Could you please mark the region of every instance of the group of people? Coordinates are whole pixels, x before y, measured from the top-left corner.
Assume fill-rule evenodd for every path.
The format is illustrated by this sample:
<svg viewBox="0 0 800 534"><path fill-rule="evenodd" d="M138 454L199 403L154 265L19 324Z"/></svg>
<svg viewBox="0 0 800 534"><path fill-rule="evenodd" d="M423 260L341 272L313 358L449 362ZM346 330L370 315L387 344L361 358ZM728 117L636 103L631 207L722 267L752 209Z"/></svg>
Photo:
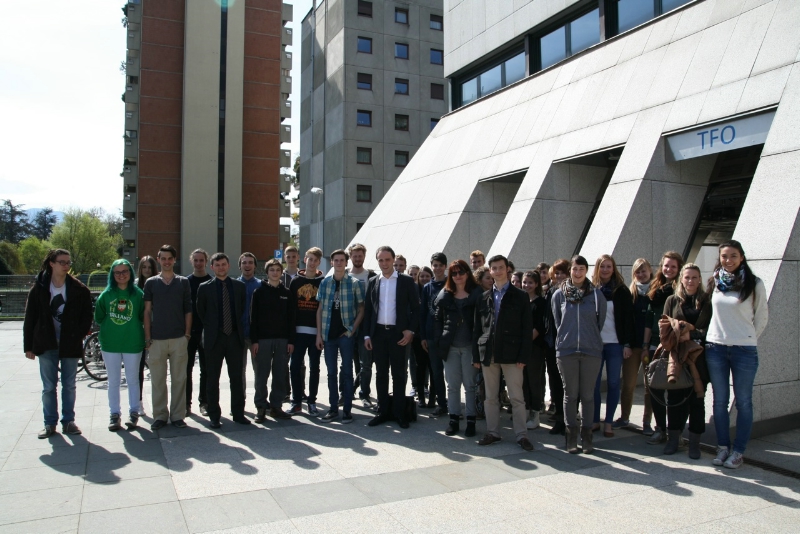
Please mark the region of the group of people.
<svg viewBox="0 0 800 534"><path fill-rule="evenodd" d="M486 446L501 440L500 415L504 403L512 415L515 440L524 451L534 450L527 431L537 428L549 385L551 434L563 434L569 453L592 453L594 431L612 437L616 429L629 426L638 373L655 357L670 358L670 372L678 374L684 365L692 386L660 389L646 386L642 428L650 444L664 444L664 454L675 454L688 420L690 458L700 458L700 438L706 426L704 394L711 383L718 448L713 464L740 467L753 423L752 390L758 363L757 340L768 322L765 284L752 273L740 243L733 240L720 245L717 266L704 287L700 269L672 251L664 253L655 273L647 259L636 259L628 286L610 254L598 257L590 278L588 261L579 255L522 273L502 254L486 259L480 250L449 263L443 252L432 254L429 266L410 266L387 245L375 250L378 273L364 268L367 249L359 243L330 253L331 272L319 271L323 251L313 246L304 255L305 270L299 268L299 251L290 245L284 252L285 266L277 259L266 261L263 281L256 276L257 257L247 251L237 259L241 277L229 277L230 258L196 249L190 255L193 273L186 277L174 273L177 250L168 244L140 260L137 273L126 259L114 261L93 312L90 291L70 273L70 252L60 249L50 251L29 294L24 323L24 348L27 359L39 358L43 390L44 427L39 438L53 436L58 420L57 381L61 372L62 432L80 434L74 419L75 377L83 339L95 319L109 379L110 431L119 431L124 423L120 399L121 367L126 369L129 410L124 425L134 430L143 412L141 396L145 356L150 368L153 411L151 429L157 430L169 424L183 429L192 410L194 362L200 361L198 408L213 429L222 426L219 386L223 360L229 376L232 420L240 425L252 423L245 414L247 353L254 369L255 422L288 419L303 412L322 421L353 422L352 407L356 394L365 409L376 412L367 424L374 427L392 421L407 429L416 408L432 408L431 417L449 416L445 435L456 435L466 415L465 437L475 437L477 420L485 417L486 431L477 444ZM324 352L329 394L327 412L317 409L321 357ZM737 411L736 439L731 443L729 414L731 374ZM607 383L605 415L601 418L603 367ZM672 346L677 339L693 346L680 352ZM371 393L373 365L375 370L376 404ZM409 374L412 382L411 399L406 394Z"/></svg>

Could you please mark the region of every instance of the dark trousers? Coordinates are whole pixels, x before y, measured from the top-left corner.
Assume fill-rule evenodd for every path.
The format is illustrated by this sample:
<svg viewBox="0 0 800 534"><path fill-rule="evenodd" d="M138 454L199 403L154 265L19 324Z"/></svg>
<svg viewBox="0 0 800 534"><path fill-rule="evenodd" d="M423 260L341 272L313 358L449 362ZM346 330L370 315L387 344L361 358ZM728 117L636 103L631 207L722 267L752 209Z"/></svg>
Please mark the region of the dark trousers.
<svg viewBox="0 0 800 534"><path fill-rule="evenodd" d="M242 345L237 334L225 335L220 332L212 348L208 348L205 354L207 375L207 409L210 420L219 420L221 416L219 384L223 360L226 364L230 383L231 403L231 412L234 418L243 417L245 403L242 385Z"/></svg>
<svg viewBox="0 0 800 534"><path fill-rule="evenodd" d="M661 429L667 429L673 431L683 431L688 418L692 399L690 398L682 403L688 396L697 397L692 387L691 387L684 389L663 390L655 389L650 389L653 413L656 423ZM666 396L666 401L670 406L668 407L664 406Z"/></svg>
<svg viewBox="0 0 800 534"><path fill-rule="evenodd" d="M431 380L433 387L430 393L430 398L433 399L435 395L439 407L447 408L446 389L444 375L444 362L442 358L438 353L433 340L427 340L428 352L431 371Z"/></svg>
<svg viewBox="0 0 800 534"><path fill-rule="evenodd" d="M706 421L705 404L705 397L697 397L696 392L691 399L686 403L690 403L689 410L689 423L688 428L691 433L702 434L705 432ZM703 384L704 390L707 390L708 384Z"/></svg>
<svg viewBox="0 0 800 534"><path fill-rule="evenodd" d="M322 351L316 348L316 334L297 333L295 337L294 350L290 357L290 369L292 393L292 404L301 404L305 384L304 367L304 360L306 352L308 352L309 362L309 381L308 404L315 404L319 387L320 373L320 359Z"/></svg>
<svg viewBox="0 0 800 534"><path fill-rule="evenodd" d="M143 398L142 395L143 390L144 372L146 362L147 350L144 350L140 359L139 374L139 381L140 405Z"/></svg>
<svg viewBox="0 0 800 534"><path fill-rule="evenodd" d="M404 419L405 397L407 381L407 364L405 347L396 344L403 338L403 333L393 326L387 328L381 325L376 325L374 336L371 338L373 350L372 352L376 367L376 386L381 415L392 416L399 421ZM389 375L391 371L393 393L392 400L392 408L393 414L389 414Z"/></svg>
<svg viewBox="0 0 800 534"><path fill-rule="evenodd" d="M563 417L563 406L564 388L562 378L558 369L555 349L549 347L545 349L545 359L550 390L551 402L555 404L556 414ZM564 419L559 417L558 420Z"/></svg>
<svg viewBox="0 0 800 534"><path fill-rule="evenodd" d="M266 409L270 408L281 409L286 393L285 389L288 365L287 339L262 339L258 341L259 347L255 362L255 396L254 400L256 407ZM267 383L270 376L272 372L272 390L268 401L268 388Z"/></svg>
<svg viewBox="0 0 800 534"><path fill-rule="evenodd" d="M356 391L360 385L360 378L361 368L360 355L358 347L359 344L363 344L363 340L358 339L357 335L353 336L354 341L353 370L354 383L352 388L353 396L354 397ZM340 394L344 396L344 373L339 373L339 383L338 385Z"/></svg>
<svg viewBox="0 0 800 534"><path fill-rule="evenodd" d="M193 387L193 370L195 362L195 353L199 354L200 379L198 395L198 403L201 405L206 404L206 399L207 381L206 372L205 351L202 342L202 331L192 334L187 347L188 356L187 365L186 403L187 407L191 406Z"/></svg>
<svg viewBox="0 0 800 534"><path fill-rule="evenodd" d="M526 410L540 410L543 402L542 389L542 370L545 364L545 357L544 353L545 349L537 345L533 345L531 355L524 369L523 378L523 392Z"/></svg>
<svg viewBox="0 0 800 534"><path fill-rule="evenodd" d="M430 373L430 364L428 352L423 349L419 336L415 336L413 342L413 352L416 359L416 386L418 398L425 400L425 394L424 390L427 386ZM432 383L429 392L432 398L434 395L434 388Z"/></svg>

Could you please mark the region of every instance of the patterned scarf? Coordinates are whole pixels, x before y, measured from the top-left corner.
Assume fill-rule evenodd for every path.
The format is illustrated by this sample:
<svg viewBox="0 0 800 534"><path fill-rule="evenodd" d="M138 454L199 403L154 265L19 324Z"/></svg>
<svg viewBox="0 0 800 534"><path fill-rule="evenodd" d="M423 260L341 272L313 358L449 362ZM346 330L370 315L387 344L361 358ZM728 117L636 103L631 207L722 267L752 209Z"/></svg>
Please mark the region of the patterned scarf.
<svg viewBox="0 0 800 534"><path fill-rule="evenodd" d="M714 277L717 289L723 293L731 291L740 292L744 284L745 273L743 264L741 265L736 273L731 273L722 268L720 268L714 272Z"/></svg>
<svg viewBox="0 0 800 534"><path fill-rule="evenodd" d="M612 278L609 282L605 284L601 284L600 289L607 301L611 301L613 296L614 291L616 286L615 282Z"/></svg>
<svg viewBox="0 0 800 534"><path fill-rule="evenodd" d="M591 292L595 287L586 279L582 287L574 286L570 278L568 278L561 284L561 289L568 303L580 304L587 293Z"/></svg>

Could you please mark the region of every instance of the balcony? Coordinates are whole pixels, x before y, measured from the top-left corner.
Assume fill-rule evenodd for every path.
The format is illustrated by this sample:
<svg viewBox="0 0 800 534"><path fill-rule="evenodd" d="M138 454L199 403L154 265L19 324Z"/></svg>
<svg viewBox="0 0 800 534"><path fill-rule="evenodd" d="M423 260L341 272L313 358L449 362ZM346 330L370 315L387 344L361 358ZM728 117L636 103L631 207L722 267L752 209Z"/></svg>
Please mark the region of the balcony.
<svg viewBox="0 0 800 534"><path fill-rule="evenodd" d="M137 250L135 246L131 247L125 246L123 248L123 258L128 260L130 262L135 265L138 261Z"/></svg>
<svg viewBox="0 0 800 534"><path fill-rule="evenodd" d="M291 183L292 179L291 175L285 174L281 174L279 178L279 192L283 193L287 193L291 191Z"/></svg>
<svg viewBox="0 0 800 534"><path fill-rule="evenodd" d="M292 52L289 52L284 49L282 53L281 62L281 69L291 70L292 66Z"/></svg>
<svg viewBox="0 0 800 534"><path fill-rule="evenodd" d="M281 120L292 117L291 108L291 101L287 100L284 100L283 105L281 109Z"/></svg>
<svg viewBox="0 0 800 534"><path fill-rule="evenodd" d="M138 159L138 139L136 130L126 130L126 134L124 138L124 157L129 158Z"/></svg>
<svg viewBox="0 0 800 534"><path fill-rule="evenodd" d="M131 186L135 187L138 183L138 165L124 165L122 173L123 181L123 185L126 187Z"/></svg>
<svg viewBox="0 0 800 534"><path fill-rule="evenodd" d="M127 32L127 48L130 50L140 50L141 46L141 38L140 23L135 23L129 22L126 30Z"/></svg>
<svg viewBox="0 0 800 534"><path fill-rule="evenodd" d="M291 150L280 150L280 166L288 168L292 166L291 157Z"/></svg>
<svg viewBox="0 0 800 534"><path fill-rule="evenodd" d="M291 46L292 44L292 29L290 28L284 28L283 27L281 44L287 46Z"/></svg>
<svg viewBox="0 0 800 534"><path fill-rule="evenodd" d="M281 243L285 244L289 242L291 238L290 233L290 225L282 225L279 232L279 238Z"/></svg>
<svg viewBox="0 0 800 534"><path fill-rule="evenodd" d="M131 214L135 216L137 209L137 193L125 193L123 199L123 213L126 218Z"/></svg>
<svg viewBox="0 0 800 534"><path fill-rule="evenodd" d="M127 18L129 23L140 23L142 15L142 6L139 4L128 3L126 7L127 7Z"/></svg>
<svg viewBox="0 0 800 534"><path fill-rule="evenodd" d="M281 93L288 95L291 94L292 86L292 76L281 76L281 82L280 86L281 90Z"/></svg>
<svg viewBox="0 0 800 534"><path fill-rule="evenodd" d="M286 124L282 124L280 128L280 143L291 143L291 125Z"/></svg>
<svg viewBox="0 0 800 534"><path fill-rule="evenodd" d="M140 72L140 59L138 50L128 50L125 64L126 68L126 75L131 76L139 76Z"/></svg>
<svg viewBox="0 0 800 534"><path fill-rule="evenodd" d="M139 122L138 111L125 111L125 130L138 130Z"/></svg>
<svg viewBox="0 0 800 534"><path fill-rule="evenodd" d="M137 82L137 84L127 83L125 87L125 103L127 104L131 103L138 104L139 102L139 86Z"/></svg>
<svg viewBox="0 0 800 534"><path fill-rule="evenodd" d="M282 21L284 25L288 22L293 21L293 6L290 4L282 3Z"/></svg>
<svg viewBox="0 0 800 534"><path fill-rule="evenodd" d="M291 215L290 209L291 204L291 200L287 199L285 200L281 200L279 206L279 217L290 217Z"/></svg>
<svg viewBox="0 0 800 534"><path fill-rule="evenodd" d="M123 220L122 227L122 236L124 240L135 240L137 236L137 224L135 219L127 219L127 218Z"/></svg>

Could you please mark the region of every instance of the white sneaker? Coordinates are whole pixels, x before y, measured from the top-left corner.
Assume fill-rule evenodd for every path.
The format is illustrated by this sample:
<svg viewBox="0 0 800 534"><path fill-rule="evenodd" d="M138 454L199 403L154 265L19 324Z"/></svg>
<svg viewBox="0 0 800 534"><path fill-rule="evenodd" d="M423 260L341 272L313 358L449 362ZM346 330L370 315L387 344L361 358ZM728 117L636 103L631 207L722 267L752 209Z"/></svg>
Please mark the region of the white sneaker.
<svg viewBox="0 0 800 534"><path fill-rule="evenodd" d="M730 454L728 447L718 447L716 457L712 460L712 464L718 466L723 466L728 458Z"/></svg>
<svg viewBox="0 0 800 534"><path fill-rule="evenodd" d="M733 451L727 458L723 465L724 467L732 469L736 469L740 467L743 463L744 457L743 459L743 454L735 451Z"/></svg>
<svg viewBox="0 0 800 534"><path fill-rule="evenodd" d="M526 424L527 429L537 429L540 425L540 414L538 410L529 410L529 416L528 420Z"/></svg>

